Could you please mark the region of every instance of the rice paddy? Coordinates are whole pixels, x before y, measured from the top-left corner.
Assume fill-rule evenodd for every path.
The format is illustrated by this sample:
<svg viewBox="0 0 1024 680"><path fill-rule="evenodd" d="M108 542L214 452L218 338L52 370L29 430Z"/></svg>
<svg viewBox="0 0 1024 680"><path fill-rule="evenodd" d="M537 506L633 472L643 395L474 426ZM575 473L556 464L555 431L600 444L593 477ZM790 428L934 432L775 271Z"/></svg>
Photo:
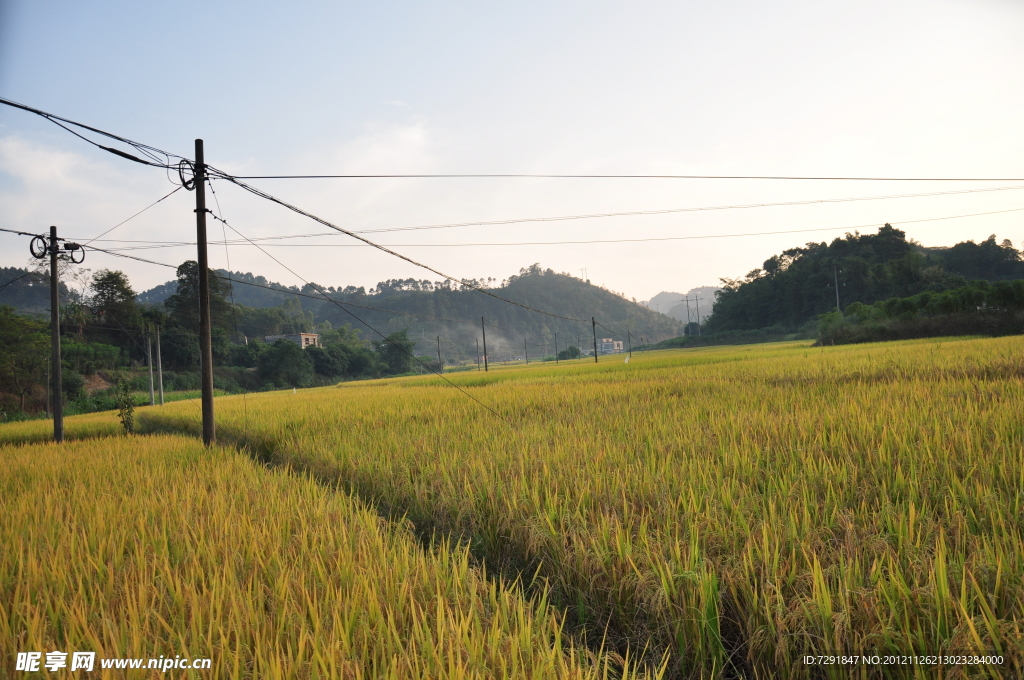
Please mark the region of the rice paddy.
<svg viewBox="0 0 1024 680"><path fill-rule="evenodd" d="M447 376L500 415L495 416L435 377L404 378L217 399L218 438L263 461L309 475L324 489L339 488L397 527L409 525L430 556L467 555L489 573L528 584L538 628L550 632L538 654L561 645L580 669L602 668L601 650L644 662L651 673L664 666L666 678L1019 677L1024 674L1024 459L1024 338L919 341L812 349L800 343L660 352L586 362L509 367ZM999 655L1003 665L830 667L804 664L806 655ZM193 404L178 403L137 411L143 430L196 433L200 416ZM223 532L205 549L232 554L237 548ZM34 437L23 423L11 439Z"/></svg>

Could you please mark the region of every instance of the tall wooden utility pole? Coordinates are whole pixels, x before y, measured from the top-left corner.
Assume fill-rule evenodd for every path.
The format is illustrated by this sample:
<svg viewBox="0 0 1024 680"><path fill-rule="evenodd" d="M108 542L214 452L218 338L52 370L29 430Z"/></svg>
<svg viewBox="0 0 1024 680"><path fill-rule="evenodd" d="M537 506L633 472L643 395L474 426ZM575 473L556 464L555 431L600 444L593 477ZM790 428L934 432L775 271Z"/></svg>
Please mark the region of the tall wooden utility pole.
<svg viewBox="0 0 1024 680"><path fill-rule="evenodd" d="M483 351L484 367L485 373L489 371L487 351L486 338L485 322L484 317L481 317L482 330L483 344Z"/></svg>
<svg viewBox="0 0 1024 680"><path fill-rule="evenodd" d="M596 336L596 321L594 317L592 317L592 327L593 335L594 353L595 363L599 362L598 361L598 354Z"/></svg>
<svg viewBox="0 0 1024 680"><path fill-rule="evenodd" d="M54 441L58 443L62 442L64 438L63 407L59 314L58 238L56 226L51 226L49 239L51 304L51 371L53 402L53 423Z"/></svg>
<svg viewBox="0 0 1024 680"><path fill-rule="evenodd" d="M214 402L213 397L213 367L207 246L205 190L206 172L203 143L203 139L195 139L195 159L194 186L196 193L196 204L199 296L199 336L201 359L201 389L203 442L210 447L215 441Z"/></svg>

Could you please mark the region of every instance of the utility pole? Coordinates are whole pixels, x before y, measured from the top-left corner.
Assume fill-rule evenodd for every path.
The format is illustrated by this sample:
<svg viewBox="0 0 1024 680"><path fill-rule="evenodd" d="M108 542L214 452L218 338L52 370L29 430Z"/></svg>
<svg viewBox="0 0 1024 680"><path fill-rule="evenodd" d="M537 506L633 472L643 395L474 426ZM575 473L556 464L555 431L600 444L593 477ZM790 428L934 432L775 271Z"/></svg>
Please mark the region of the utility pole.
<svg viewBox="0 0 1024 680"><path fill-rule="evenodd" d="M528 349L527 342L524 337L524 354L526 363L528 366L529 361L528 354Z"/></svg>
<svg viewBox="0 0 1024 680"><path fill-rule="evenodd" d="M699 302L700 298L695 296L695 301L697 317L698 333L698 338L702 337L701 336L701 321L699 311Z"/></svg>
<svg viewBox="0 0 1024 680"><path fill-rule="evenodd" d="M154 380L152 354L152 339L147 331L146 338L147 345L146 347L149 383L150 404L151 406L155 405Z"/></svg>
<svg viewBox="0 0 1024 680"><path fill-rule="evenodd" d="M58 443L62 442L64 438L63 407L59 314L58 242L56 226L51 226L49 239L51 303L51 358L52 368L51 372L53 401L53 421L54 441Z"/></svg>
<svg viewBox="0 0 1024 680"><path fill-rule="evenodd" d="M835 283L836 303L837 309L841 311L840 303L838 282L837 273L837 269L834 264L834 277Z"/></svg>
<svg viewBox="0 0 1024 680"><path fill-rule="evenodd" d="M596 321L594 317L592 317L592 327L593 335L594 351L594 355L595 363L598 363L598 354L596 336Z"/></svg>
<svg viewBox="0 0 1024 680"><path fill-rule="evenodd" d="M479 339L475 339L476 345L476 360L478 372L480 369L480 346Z"/></svg>
<svg viewBox="0 0 1024 680"><path fill-rule="evenodd" d="M437 352L439 367L439 373L443 373L443 365L441 360L440 343L440 339L437 335Z"/></svg>
<svg viewBox="0 0 1024 680"><path fill-rule="evenodd" d="M201 388L203 441L207 447L215 442L214 403L213 396L213 367L207 246L205 190L206 173L203 139L195 139L195 157L194 186L196 193L196 204L199 295L199 338L201 354Z"/></svg>
<svg viewBox="0 0 1024 680"><path fill-rule="evenodd" d="M158 324L155 329L156 335L156 346L157 366L158 378L159 400L160 405L164 405L164 392L162 374L162 364L160 344L160 328Z"/></svg>
<svg viewBox="0 0 1024 680"><path fill-rule="evenodd" d="M483 352L484 368L485 372L489 371L487 351L486 338L486 333L485 326L484 317L481 317L482 330L483 344Z"/></svg>
<svg viewBox="0 0 1024 680"><path fill-rule="evenodd" d="M631 338L630 331L627 330L628 352L629 357L631 358L632 354L631 347Z"/></svg>

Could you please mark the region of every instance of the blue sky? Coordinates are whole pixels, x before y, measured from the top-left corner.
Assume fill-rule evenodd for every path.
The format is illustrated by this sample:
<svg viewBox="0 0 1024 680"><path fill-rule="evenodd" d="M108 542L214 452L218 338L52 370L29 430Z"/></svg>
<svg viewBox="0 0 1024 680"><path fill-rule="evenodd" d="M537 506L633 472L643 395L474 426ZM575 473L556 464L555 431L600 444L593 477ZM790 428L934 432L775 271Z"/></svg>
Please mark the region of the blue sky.
<svg viewBox="0 0 1024 680"><path fill-rule="evenodd" d="M855 175L1024 177L1024 40L1024 4L1009 1L625 3L151 3L0 0L0 95L190 157L194 137L205 138L208 162L234 173L498 173ZM592 281L639 299L742 275L782 249L843 234L843 229L891 221L927 246L997 235L1022 246L1024 211L903 225L901 221L1024 208L1024 189L972 194L375 234L376 239L458 277L506 277L533 263L576 274L585 266ZM372 229L473 221L930 192L968 188L960 183L478 179L256 181L252 183L348 228ZM56 223L67 235L89 239L173 189L163 174L99 152L41 119L4 107L0 111L0 227L37 231ZM274 247L272 253L303 276L326 285L370 285L387 278L438 278L388 255L352 246L341 236L302 241L311 247ZM324 228L220 183L215 184L223 216L249 237L321 232ZM193 195L181 192L108 236L132 241L187 240L194 235ZM616 244L427 248L419 244L535 242L747 233L826 227L834 231L739 238ZM287 283L300 282L255 248L211 248L211 261ZM85 266L123 268L140 290L168 279L172 271L97 254ZM23 266L28 257L25 239L0 234L0 266ZM144 250L138 254L173 265L195 255L190 248ZM1024 185L972 182L971 188Z"/></svg>

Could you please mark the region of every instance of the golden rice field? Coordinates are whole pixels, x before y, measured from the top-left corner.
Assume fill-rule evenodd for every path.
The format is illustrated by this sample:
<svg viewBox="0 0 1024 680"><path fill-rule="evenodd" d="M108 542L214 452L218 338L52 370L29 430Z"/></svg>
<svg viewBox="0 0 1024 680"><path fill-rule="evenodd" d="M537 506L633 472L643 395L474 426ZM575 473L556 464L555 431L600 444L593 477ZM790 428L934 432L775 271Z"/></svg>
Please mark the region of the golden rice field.
<svg viewBox="0 0 1024 680"><path fill-rule="evenodd" d="M542 600L524 600L519 590L482 576L464 549L442 543L426 551L404 526L388 524L357 501L304 477L266 469L231 449L205 450L200 442L178 436L159 435L72 443L0 448L0 545L0 646L4 660L1 677L44 677L13 671L17 651L95 651L98 657L156 658L162 656L211 659L211 669L170 672L123 671L62 672L63 677L330 678L603 678L608 669L589 651L576 649L563 640L560 615Z"/></svg>
<svg viewBox="0 0 1024 680"><path fill-rule="evenodd" d="M336 484L398 525L410 524L421 539L434 539L433 558L461 544L493 574L520 575L566 619L566 640L644 658L655 670L664 657L667 678L1024 677L1024 338L919 341L822 348L797 343L673 351L587 361L502 368L448 377L500 415L494 415L435 377L405 378L217 399L219 442L237 445L259 460L310 474L326 489ZM840 654L997 654L1005 659L1001 667L807 666L804 655ZM200 414L194 403L139 409L143 430L196 433ZM45 436L45 422L0 428L0 439L23 441Z"/></svg>

